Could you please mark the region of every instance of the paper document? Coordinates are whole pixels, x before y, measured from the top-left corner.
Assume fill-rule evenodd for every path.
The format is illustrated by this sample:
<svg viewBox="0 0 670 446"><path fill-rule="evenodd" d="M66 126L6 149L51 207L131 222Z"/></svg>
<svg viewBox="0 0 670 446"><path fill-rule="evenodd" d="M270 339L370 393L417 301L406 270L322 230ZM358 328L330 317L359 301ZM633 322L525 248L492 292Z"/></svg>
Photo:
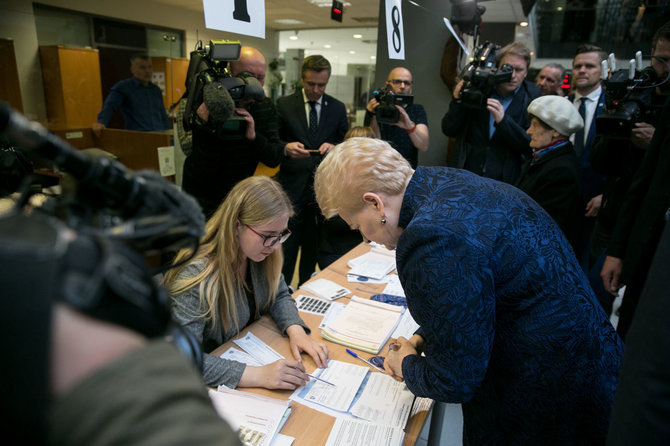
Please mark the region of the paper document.
<svg viewBox="0 0 670 446"><path fill-rule="evenodd" d="M319 326L320 329L322 329L331 323L336 320L346 307L346 305L338 302L333 302L329 308L326 312Z"/></svg>
<svg viewBox="0 0 670 446"><path fill-rule="evenodd" d="M396 295L397 296L406 297L405 293L400 282L398 274L389 274L386 281L387 284L383 291L384 294Z"/></svg>
<svg viewBox="0 0 670 446"><path fill-rule="evenodd" d="M229 360L232 360L243 363L250 366L262 366L262 364L256 360L250 355L244 352L231 347L227 351L220 355L221 358Z"/></svg>
<svg viewBox="0 0 670 446"><path fill-rule="evenodd" d="M347 278L348 282L353 283L380 284L387 283L387 278L391 275L388 275L380 279L374 279L369 277L354 275L356 274L347 274Z"/></svg>
<svg viewBox="0 0 670 446"><path fill-rule="evenodd" d="M322 370L318 377L336 385L330 386L319 381L310 382L306 395L301 395L305 400L337 410L345 412L348 411L360 387L368 372L368 367L364 367L344 362L329 359L327 368Z"/></svg>
<svg viewBox="0 0 670 446"><path fill-rule="evenodd" d="M359 446L364 445L387 446L396 446L401 445L404 438L404 431L400 428L378 425L363 421L354 420L343 418L337 418L327 441L326 446Z"/></svg>
<svg viewBox="0 0 670 446"><path fill-rule="evenodd" d="M270 446L291 446L291 445L295 440L295 438L279 433L277 433Z"/></svg>
<svg viewBox="0 0 670 446"><path fill-rule="evenodd" d="M322 337L331 341L356 348L371 353L376 354L386 342L395 328L405 308L388 304L361 298L354 296L343 312L337 319L322 330Z"/></svg>
<svg viewBox="0 0 670 446"><path fill-rule="evenodd" d="M404 382L399 382L387 375L379 373L371 373L369 378L365 385L361 395L351 408L351 413L357 417L373 423L391 426L400 428L404 428L411 410L414 396Z"/></svg>
<svg viewBox="0 0 670 446"><path fill-rule="evenodd" d="M226 388L225 386L220 386L218 391L209 390L210 398L217 412L238 434L243 445L262 446L269 446L290 413L290 401L283 401Z"/></svg>
<svg viewBox="0 0 670 446"><path fill-rule="evenodd" d="M365 254L350 260L347 263L350 268L349 274L373 278L374 279L381 279L396 268L395 258L396 257L372 251L370 251Z"/></svg>
<svg viewBox="0 0 670 446"><path fill-rule="evenodd" d="M352 293L351 291L330 280L324 279L317 279L303 284L300 288L309 292L323 299L334 300L345 296Z"/></svg>
<svg viewBox="0 0 670 446"><path fill-rule="evenodd" d="M410 339L412 336L420 326L415 321L412 317L409 311L405 311L402 316L395 330L391 336L392 338L396 339L401 336L407 338L405 339Z"/></svg>
<svg viewBox="0 0 670 446"><path fill-rule="evenodd" d="M266 344L252 333L248 332L244 338L235 340L232 342L241 348L253 358L262 365L266 365L285 358Z"/></svg>
<svg viewBox="0 0 670 446"><path fill-rule="evenodd" d="M421 397L416 397L411 411L410 416L411 417L422 411L429 411L433 403L433 399Z"/></svg>

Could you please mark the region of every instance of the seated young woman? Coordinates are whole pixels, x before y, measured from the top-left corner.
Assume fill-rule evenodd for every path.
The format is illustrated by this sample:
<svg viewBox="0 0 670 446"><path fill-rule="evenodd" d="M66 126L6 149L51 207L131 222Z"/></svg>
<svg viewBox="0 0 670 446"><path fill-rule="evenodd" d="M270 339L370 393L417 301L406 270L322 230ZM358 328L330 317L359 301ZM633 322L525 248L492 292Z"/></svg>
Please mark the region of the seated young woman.
<svg viewBox="0 0 670 446"><path fill-rule="evenodd" d="M180 324L196 336L205 352L209 352L235 336L243 329L264 314L269 313L283 334L288 337L294 359L280 360L266 366L256 367L210 355L204 355L204 379L207 385L214 386L223 384L229 387L262 387L270 389L295 389L308 381L301 357L302 352L309 354L318 367L326 367L328 352L326 345L311 338L309 329L301 319L281 272L283 259L281 245L291 235L286 226L293 212L290 200L279 184L266 176L254 176L241 181L236 185L206 224L206 232L194 257L186 264L173 269L166 275L165 284L172 296L172 314ZM176 255L175 265L189 257L193 251L183 250Z"/></svg>

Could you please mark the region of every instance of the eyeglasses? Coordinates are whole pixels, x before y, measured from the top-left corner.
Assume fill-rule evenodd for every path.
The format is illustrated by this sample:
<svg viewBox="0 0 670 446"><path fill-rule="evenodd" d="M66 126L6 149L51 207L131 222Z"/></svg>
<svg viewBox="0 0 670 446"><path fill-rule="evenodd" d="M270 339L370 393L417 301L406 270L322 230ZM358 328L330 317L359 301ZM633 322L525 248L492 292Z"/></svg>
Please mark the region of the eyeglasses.
<svg viewBox="0 0 670 446"><path fill-rule="evenodd" d="M290 237L291 233L289 229L284 230L283 232L278 235L264 235L258 232L248 225L246 225L250 230L259 236L263 239L263 246L268 247L272 247L277 243L282 244Z"/></svg>
<svg viewBox="0 0 670 446"><path fill-rule="evenodd" d="M394 79L386 81L395 85L399 85L404 84L408 86L412 86L412 81L406 80L396 79Z"/></svg>

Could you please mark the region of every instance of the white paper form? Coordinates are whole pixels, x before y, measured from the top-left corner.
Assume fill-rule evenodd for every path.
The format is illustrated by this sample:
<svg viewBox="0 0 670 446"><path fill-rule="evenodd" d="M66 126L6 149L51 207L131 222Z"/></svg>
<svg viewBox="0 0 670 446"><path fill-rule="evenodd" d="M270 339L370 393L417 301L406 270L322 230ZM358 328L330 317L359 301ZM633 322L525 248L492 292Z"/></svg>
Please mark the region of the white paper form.
<svg viewBox="0 0 670 446"><path fill-rule="evenodd" d="M258 367L263 365L252 357L252 356L244 352L231 347L227 351L219 356L223 359L232 360L243 363L250 366L256 366Z"/></svg>
<svg viewBox="0 0 670 446"><path fill-rule="evenodd" d="M384 294L388 294L397 296L406 297L405 293L401 285L398 274L391 274L387 276L386 281L387 284L383 291Z"/></svg>
<svg viewBox="0 0 670 446"><path fill-rule="evenodd" d="M384 426L362 421L353 420L344 418L337 418L327 441L326 446L357 446L364 445L387 446L397 446L401 444L404 438L404 431L400 428L396 428L389 426Z"/></svg>
<svg viewBox="0 0 670 446"><path fill-rule="evenodd" d="M333 386L317 381L312 384L307 393L302 398L313 403L325 406L338 411L346 412L351 405L360 387L368 372L368 367L364 367L340 361L333 360L329 360L327 368L320 373L319 378L323 379L333 384Z"/></svg>
<svg viewBox="0 0 670 446"><path fill-rule="evenodd" d="M346 307L346 305L341 303L333 302L325 314L319 326L320 329L322 329L336 320Z"/></svg>
<svg viewBox="0 0 670 446"><path fill-rule="evenodd" d="M395 258L387 255L373 252L369 252L356 258L349 260L347 263L351 268L348 274L369 277L375 279L381 279L396 268Z"/></svg>
<svg viewBox="0 0 670 446"><path fill-rule="evenodd" d="M411 410L414 396L409 390L404 382L399 382L387 375L376 373L371 373L360 397L354 404L351 409L351 413L357 417L373 423L391 426L400 428L404 428Z"/></svg>
<svg viewBox="0 0 670 446"><path fill-rule="evenodd" d="M407 338L405 339L410 339L411 337L416 331L420 326L415 321L407 309L403 314L394 332L392 333L391 337L395 339L401 336Z"/></svg>
<svg viewBox="0 0 670 446"><path fill-rule="evenodd" d="M284 358L283 356L274 350L261 340L250 332L248 332L244 338L235 340L232 342L249 354L253 358L262 365L270 364Z"/></svg>

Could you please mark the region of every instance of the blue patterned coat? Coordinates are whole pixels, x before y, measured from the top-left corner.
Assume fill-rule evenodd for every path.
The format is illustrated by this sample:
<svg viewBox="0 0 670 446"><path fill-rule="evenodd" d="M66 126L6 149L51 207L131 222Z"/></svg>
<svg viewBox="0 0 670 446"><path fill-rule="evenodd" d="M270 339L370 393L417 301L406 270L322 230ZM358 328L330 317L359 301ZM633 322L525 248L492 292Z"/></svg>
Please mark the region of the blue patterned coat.
<svg viewBox="0 0 670 446"><path fill-rule="evenodd" d="M397 246L397 268L411 314L421 327L418 332L425 340L425 357L410 355L403 360L402 371L409 389L415 394L445 402L463 402L465 444L599 444L604 443L623 347L606 315L598 303L562 232L545 211L526 195L514 187L461 170L445 168L418 168L410 181L403 200L399 224L404 229Z"/></svg>

